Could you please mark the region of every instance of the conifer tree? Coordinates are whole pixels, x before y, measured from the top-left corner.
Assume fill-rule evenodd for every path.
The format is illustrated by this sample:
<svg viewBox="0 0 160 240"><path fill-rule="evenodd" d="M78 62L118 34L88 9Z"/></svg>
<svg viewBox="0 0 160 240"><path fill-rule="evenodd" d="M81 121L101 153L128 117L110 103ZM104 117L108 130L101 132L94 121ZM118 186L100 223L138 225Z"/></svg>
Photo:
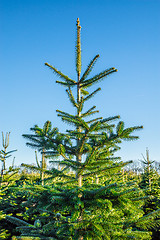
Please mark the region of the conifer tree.
<svg viewBox="0 0 160 240"><path fill-rule="evenodd" d="M81 45L80 34L81 28L79 20L77 18L76 59L76 79L72 79L48 63L44 64L62 79L55 81L66 88L66 92L71 103L76 110L75 115L57 109L58 116L65 122L73 126L73 129L66 130L66 133L55 132L51 135L49 132L41 131L42 136L46 145L45 157L51 157L53 162L63 167L61 169L53 168L45 171L53 180L52 184L39 187L35 186L33 192L40 192L44 194L46 198L44 200L39 193L36 201L42 201L44 206L38 209L47 213L47 217L48 223L43 224L43 218L38 220L42 223L40 227L35 229L33 225L29 234L27 222L19 226L22 236L38 237L41 239L49 239L50 236L54 239L96 240L125 239L151 239L151 235L146 226L150 220L150 216L145 216L142 209L143 203L143 191L139 189L136 182L123 182L123 178L120 170L130 162L122 162L119 157L115 157L114 153L120 149L120 143L124 140L135 140L140 137L131 134L143 128L140 126L125 128L123 121L119 121L116 125L114 122L120 118L119 115L105 118L100 117L92 118L93 115L99 112L94 105L84 112L84 104L98 93L102 89L98 87L95 91L90 92L90 87L118 71L114 67L108 68L92 77L88 77L100 55L96 55L90 62L85 72L81 75ZM39 170L39 168L27 165L28 167ZM156 213L152 213L152 216L159 214L159 209ZM8 217L11 222L15 220ZM98 178L99 181L94 182ZM87 116L90 119L86 120ZM19 224L17 219L17 226Z"/></svg>
<svg viewBox="0 0 160 240"><path fill-rule="evenodd" d="M9 141L10 131L9 133L7 132L5 137L3 131L2 133L2 144L3 148L0 152L0 159L2 163L1 176L1 181L3 181L3 178L4 172L6 169L6 158L7 160L10 156L11 158L11 153L15 152L16 151L18 150L12 150L7 152L7 149L9 145Z"/></svg>
<svg viewBox="0 0 160 240"><path fill-rule="evenodd" d="M144 171L141 175L141 180L139 184L141 188L142 188L144 192L146 197L144 206L143 207L145 214L149 214L154 211L158 210L160 207L160 181L159 183L160 178L155 168L154 167L154 161L150 160L149 154L149 150L147 148L146 151L146 158L142 153L143 158L142 162L144 166ZM158 215L156 219L156 224L151 225L151 228L150 228L153 234L153 239L157 240L160 239L160 218Z"/></svg>
<svg viewBox="0 0 160 240"><path fill-rule="evenodd" d="M143 158L142 162L144 166L144 174L142 174L142 178L143 178L142 182L144 182L144 186L142 187L146 187L148 191L149 190L151 193L152 189L152 177L153 179L156 172L154 169L153 165L154 161L151 161L149 157L149 151L150 150L146 149L146 159L142 153Z"/></svg>
<svg viewBox="0 0 160 240"><path fill-rule="evenodd" d="M42 129L40 128L36 125L32 128L29 129L33 132L35 133L33 134L23 134L22 136L28 140L30 141L25 144L30 147L35 148L42 154L41 167L40 165L37 158L37 154L36 157L36 161L41 173L41 181L43 186L44 184L44 170L48 169L47 168L47 165L45 156L45 152L47 148L48 142L45 138L44 136L45 134L49 134L53 136L57 130L56 128L52 129L51 128L51 122L47 120Z"/></svg>

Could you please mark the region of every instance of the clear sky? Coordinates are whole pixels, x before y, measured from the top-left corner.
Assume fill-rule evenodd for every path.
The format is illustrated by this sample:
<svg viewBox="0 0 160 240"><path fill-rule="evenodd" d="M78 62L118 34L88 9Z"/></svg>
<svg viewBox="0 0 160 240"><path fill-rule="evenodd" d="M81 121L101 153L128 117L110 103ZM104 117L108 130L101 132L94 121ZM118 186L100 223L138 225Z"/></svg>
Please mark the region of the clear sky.
<svg viewBox="0 0 160 240"><path fill-rule="evenodd" d="M69 127L62 123L56 114L56 109L67 111L72 111L63 87L56 84L57 77L43 64L47 62L57 67L72 78L76 77L75 66L75 54L76 20L79 16L82 29L82 67L83 71L89 62L96 54L100 54L100 58L95 67L94 74L110 67L116 67L119 71L100 83L102 90L90 103L92 107L94 103L100 111L100 116L107 117L119 114L127 127L138 125L143 125L144 129L138 132L140 140L133 142L126 142L122 144L122 149L119 153L123 160L141 159L141 153L145 153L145 148L149 148L151 160L160 161L160 46L160 0L154 0L49 0L0 0L0 114L0 131L11 131L10 144L10 149L19 149L14 155L16 159L16 164L35 162L34 150L25 146L26 140L22 138L22 134L31 132L28 130L36 124L42 127L45 121L49 120L62 131Z"/></svg>

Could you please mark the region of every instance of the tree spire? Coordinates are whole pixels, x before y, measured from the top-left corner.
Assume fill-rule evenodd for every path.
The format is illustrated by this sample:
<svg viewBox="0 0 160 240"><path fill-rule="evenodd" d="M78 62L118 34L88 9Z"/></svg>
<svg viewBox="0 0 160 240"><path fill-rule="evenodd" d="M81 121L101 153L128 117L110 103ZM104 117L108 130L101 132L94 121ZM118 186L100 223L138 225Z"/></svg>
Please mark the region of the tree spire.
<svg viewBox="0 0 160 240"><path fill-rule="evenodd" d="M80 34L81 28L79 18L77 18L77 22L76 24L77 28L77 32L76 47L76 69L78 76L78 80L80 80L81 68L81 45Z"/></svg>

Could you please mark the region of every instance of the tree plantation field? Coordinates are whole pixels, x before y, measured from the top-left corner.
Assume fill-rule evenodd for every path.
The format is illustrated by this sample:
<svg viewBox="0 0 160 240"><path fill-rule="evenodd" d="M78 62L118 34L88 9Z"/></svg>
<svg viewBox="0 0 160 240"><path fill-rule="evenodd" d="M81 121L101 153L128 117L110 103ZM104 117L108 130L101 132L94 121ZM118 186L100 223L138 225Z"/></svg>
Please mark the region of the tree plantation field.
<svg viewBox="0 0 160 240"><path fill-rule="evenodd" d="M98 111L94 105L85 110L86 103L100 91L101 81L118 71L113 66L93 76L90 75L99 57L97 54L89 63L85 71L81 73L81 26L78 18L76 25L76 68L77 78L73 79L63 73L49 63L45 63L46 67L59 77L56 82L64 88L75 113L71 114L62 110L55 110L62 121L68 124L66 131L62 133L57 127L52 125L51 121L46 121L43 126L34 125L27 134L23 134L27 146L32 148L35 153L35 164L23 164L19 167L15 167L14 160L7 169L5 163L10 161L12 154L17 150L8 150L10 133L2 133L2 149L0 153L0 158L2 165L0 183L0 239L27 240L33 239L38 240L42 239L59 240L119 240L132 239L139 240L160 239L160 184L159 165L150 159L148 148L141 162L141 168L130 161L126 162L117 156L123 141L131 141L138 140L138 130L142 130L144 126L134 126L126 128L124 122L120 120L120 115L112 116L96 117ZM41 153L41 159L38 159L37 152Z"/></svg>

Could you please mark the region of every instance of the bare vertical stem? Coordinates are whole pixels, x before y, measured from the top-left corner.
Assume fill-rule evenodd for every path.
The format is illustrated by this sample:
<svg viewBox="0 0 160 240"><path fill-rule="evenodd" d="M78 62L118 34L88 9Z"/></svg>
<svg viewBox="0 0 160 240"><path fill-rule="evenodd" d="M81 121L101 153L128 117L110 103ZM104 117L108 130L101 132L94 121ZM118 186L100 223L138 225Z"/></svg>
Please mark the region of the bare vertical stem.
<svg viewBox="0 0 160 240"><path fill-rule="evenodd" d="M96 175L96 184L99 184L99 178L97 174Z"/></svg>
<svg viewBox="0 0 160 240"><path fill-rule="evenodd" d="M77 89L77 101L78 105L79 105L81 97L81 95L80 86L78 82ZM78 171L77 170L78 185L80 187L82 187L82 175L79 175ZM81 162L82 161L82 157L80 153L77 153L77 162ZM80 118L81 115L81 111L80 113L79 109L77 109L77 114ZM77 147L79 146L80 140L78 137L77 142ZM79 127L77 128L78 132L81 132L81 128ZM79 83L79 78L78 81Z"/></svg>
<svg viewBox="0 0 160 240"><path fill-rule="evenodd" d="M124 167L122 170L123 180L123 182L125 182L124 171Z"/></svg>
<svg viewBox="0 0 160 240"><path fill-rule="evenodd" d="M79 107L80 106L81 98L80 78L81 70L81 49L80 32L81 28L79 18L77 20L77 36L76 53L76 68L78 81L77 82L77 106L78 104L77 111L77 116L80 117L81 115L81 111ZM81 187L82 187L82 176L83 175L79 174L79 170L77 170L76 176L78 180L78 186ZM80 152L78 150L76 158L77 163L82 161L82 156ZM77 220L80 222L83 220L82 211L81 209L80 215ZM77 149L78 149L80 142L80 138L77 138ZM83 240L83 236L80 235L78 238L78 240ZM79 127L77 127L77 131L80 132L81 132L81 128ZM81 198L82 196L80 193L78 197Z"/></svg>
<svg viewBox="0 0 160 240"><path fill-rule="evenodd" d="M147 165L148 170L149 184L149 189L151 192L151 182L150 169L150 164L149 155L149 151L150 150L146 149L146 155L147 161L148 167Z"/></svg>
<svg viewBox="0 0 160 240"><path fill-rule="evenodd" d="M77 18L77 25L76 23L77 29L77 36L76 53L76 68L78 81L77 82L77 105L79 106L81 99L81 95L80 82L81 66L81 49L80 32L81 28L79 18ZM77 170L78 186L81 187L82 187L82 175L79 175L79 173ZM81 154L79 153L78 152L76 158L77 162L81 162L82 158ZM77 116L81 117L81 112L78 106L77 108ZM79 137L77 140L77 148L78 148L80 141ZM80 132L81 130L81 128L79 127L77 127L77 131Z"/></svg>
<svg viewBox="0 0 160 240"><path fill-rule="evenodd" d="M42 170L41 173L41 177L42 185L44 185L44 176L45 162L45 151L43 148L42 157L42 162L41 166Z"/></svg>
<svg viewBox="0 0 160 240"><path fill-rule="evenodd" d="M77 24L76 22L77 30L77 35L76 50L76 69L78 76L79 79L81 72L81 43L80 34L81 28L79 18L77 18Z"/></svg>
<svg viewBox="0 0 160 240"><path fill-rule="evenodd" d="M10 132L5 134L7 135L4 137L4 133L2 131L2 144L4 149L4 153L3 166L3 170L6 170L5 161L6 155L6 151L9 145L9 138Z"/></svg>

